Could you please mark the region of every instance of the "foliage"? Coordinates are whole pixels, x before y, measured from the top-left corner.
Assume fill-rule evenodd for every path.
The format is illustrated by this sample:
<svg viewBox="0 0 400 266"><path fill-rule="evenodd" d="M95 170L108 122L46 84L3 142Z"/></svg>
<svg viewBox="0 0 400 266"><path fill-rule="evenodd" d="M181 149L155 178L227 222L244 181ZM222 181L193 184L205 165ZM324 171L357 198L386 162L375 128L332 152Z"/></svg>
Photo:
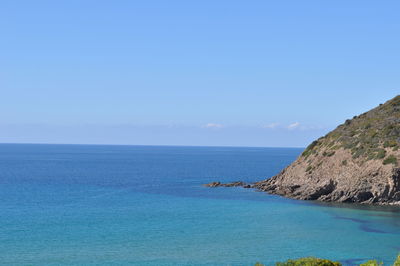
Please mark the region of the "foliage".
<svg viewBox="0 0 400 266"><path fill-rule="evenodd" d="M274 265L278 266L339 266L343 265L339 262L331 261L330 260L311 257L306 257L308 258L303 258L292 260L288 260L284 262L279 262ZM376 261L378 260L370 260L366 262L359 265L362 266L381 266L384 264L381 262ZM399 255L393 265L394 266L400 266L400 255ZM257 266L265 266L265 265L258 262L254 265Z"/></svg>
<svg viewBox="0 0 400 266"><path fill-rule="evenodd" d="M392 139L390 140L385 141L383 146L386 148L389 147L397 147L398 145L397 141Z"/></svg>
<svg viewBox="0 0 400 266"><path fill-rule="evenodd" d="M331 157L332 156L335 154L335 151L327 151L329 152L325 151L323 152L323 156Z"/></svg>
<svg viewBox="0 0 400 266"><path fill-rule="evenodd" d="M302 258L294 260L288 260L285 262L280 262L276 263L276 266L341 266L341 263L337 262L330 261L330 260L316 258L310 257L308 258Z"/></svg>
<svg viewBox="0 0 400 266"><path fill-rule="evenodd" d="M397 165L397 158L392 155L391 155L387 157L383 162L384 165L391 164Z"/></svg>
<svg viewBox="0 0 400 266"><path fill-rule="evenodd" d="M370 260L364 263L360 264L360 266L379 266L384 264L382 262L379 262L379 264L377 260Z"/></svg>
<svg viewBox="0 0 400 266"><path fill-rule="evenodd" d="M386 150L382 149L379 149L377 153L375 158L378 159L383 159L386 155Z"/></svg>
<svg viewBox="0 0 400 266"><path fill-rule="evenodd" d="M305 150L302 154L302 156L308 157L312 152L315 146L318 145L318 141L313 141Z"/></svg>

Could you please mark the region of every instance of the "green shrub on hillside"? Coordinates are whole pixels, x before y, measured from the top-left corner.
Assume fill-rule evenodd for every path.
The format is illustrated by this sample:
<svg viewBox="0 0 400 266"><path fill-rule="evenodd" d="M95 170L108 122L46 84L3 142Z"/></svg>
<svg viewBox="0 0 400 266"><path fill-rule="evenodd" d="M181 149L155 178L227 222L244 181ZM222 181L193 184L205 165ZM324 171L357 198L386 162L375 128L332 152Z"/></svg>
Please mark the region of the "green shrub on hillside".
<svg viewBox="0 0 400 266"><path fill-rule="evenodd" d="M306 172L312 172L313 168L310 164L306 169Z"/></svg>
<svg viewBox="0 0 400 266"><path fill-rule="evenodd" d="M316 140L317 141L313 141L305 150L302 154L302 156L307 157L312 153L314 148L318 145L318 141Z"/></svg>
<svg viewBox="0 0 400 266"><path fill-rule="evenodd" d="M387 157L383 162L384 165L391 164L397 165L397 158L395 156L391 155Z"/></svg>
<svg viewBox="0 0 400 266"><path fill-rule="evenodd" d="M327 151L323 152L323 156L330 157L334 155L335 153L335 151L330 151L326 152Z"/></svg>
<svg viewBox="0 0 400 266"><path fill-rule="evenodd" d="M384 146L385 148L389 147L393 147L398 146L398 144L396 140L388 140L384 142Z"/></svg>
<svg viewBox="0 0 400 266"><path fill-rule="evenodd" d="M379 149L377 153L375 158L378 159L383 159L386 155L386 150L382 149Z"/></svg>

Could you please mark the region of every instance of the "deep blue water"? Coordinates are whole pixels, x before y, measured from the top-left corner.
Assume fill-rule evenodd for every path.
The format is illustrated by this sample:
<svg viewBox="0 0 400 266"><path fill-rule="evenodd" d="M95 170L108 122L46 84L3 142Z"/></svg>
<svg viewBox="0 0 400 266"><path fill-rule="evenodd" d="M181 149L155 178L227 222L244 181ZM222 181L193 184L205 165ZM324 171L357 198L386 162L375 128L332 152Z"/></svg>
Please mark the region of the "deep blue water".
<svg viewBox="0 0 400 266"><path fill-rule="evenodd" d="M271 177L301 154L301 149L271 148L171 147L135 146L47 145L1 144L0 149L0 264L9 265L233 265L251 265L258 261L268 264L290 258L313 256L339 260L349 265L372 258L390 263L400 251L400 210L395 208L367 207L348 205L331 205L297 201L240 188L205 188L200 185L216 180L225 182L240 180L251 182Z"/></svg>

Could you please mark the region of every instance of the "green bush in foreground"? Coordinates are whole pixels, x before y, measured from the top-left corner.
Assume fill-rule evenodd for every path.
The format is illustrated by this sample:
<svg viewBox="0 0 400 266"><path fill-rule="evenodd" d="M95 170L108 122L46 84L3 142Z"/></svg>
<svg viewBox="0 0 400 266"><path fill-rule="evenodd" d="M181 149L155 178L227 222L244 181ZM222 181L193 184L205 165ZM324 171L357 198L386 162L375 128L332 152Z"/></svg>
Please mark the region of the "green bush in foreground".
<svg viewBox="0 0 400 266"><path fill-rule="evenodd" d="M400 255L399 255L394 263L394 265L392 266L400 266Z"/></svg>
<svg viewBox="0 0 400 266"><path fill-rule="evenodd" d="M288 260L285 262L280 262L276 263L276 266L341 266L341 263L337 262L330 261L330 260L316 258L310 257L308 258L302 258L295 260Z"/></svg>
<svg viewBox="0 0 400 266"><path fill-rule="evenodd" d="M339 262L332 261L324 259L317 258L311 257L306 257L308 258L303 258L292 260L288 260L284 262L279 262L274 265L278 266L339 266L343 265ZM362 266L380 266L384 264L375 260L370 260L366 262L359 265ZM399 255L393 265L394 266L400 266L400 255ZM266 265L257 262L254 266L264 266Z"/></svg>
<svg viewBox="0 0 400 266"><path fill-rule="evenodd" d="M330 261L330 260L316 258L310 257L306 257L308 258L303 258L292 260L288 260L284 262L278 262L277 261L276 266L341 266L341 263L337 262ZM256 263L255 266L265 266L265 265L260 263Z"/></svg>
<svg viewBox="0 0 400 266"><path fill-rule="evenodd" d="M378 261L374 260L370 260L364 263L360 264L360 266L379 266L383 264L382 262L378 263Z"/></svg>

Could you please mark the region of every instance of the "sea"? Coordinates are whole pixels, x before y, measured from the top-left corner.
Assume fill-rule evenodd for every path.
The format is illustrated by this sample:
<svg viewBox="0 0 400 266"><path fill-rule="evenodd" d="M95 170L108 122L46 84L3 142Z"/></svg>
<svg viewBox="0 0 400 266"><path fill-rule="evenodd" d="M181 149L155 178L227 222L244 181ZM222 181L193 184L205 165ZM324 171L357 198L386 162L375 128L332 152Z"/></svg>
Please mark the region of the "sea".
<svg viewBox="0 0 400 266"><path fill-rule="evenodd" d="M201 185L214 181L228 182L237 181L253 182L272 177L289 164L303 151L299 148L200 147L156 146L69 145L19 144L0 144L0 265L254 265L257 261L269 265L292 258L313 256L339 261L346 265L355 265L370 259L376 259L389 265L400 252L400 208L344 204L328 204L293 200L249 189L239 188L208 188Z"/></svg>

